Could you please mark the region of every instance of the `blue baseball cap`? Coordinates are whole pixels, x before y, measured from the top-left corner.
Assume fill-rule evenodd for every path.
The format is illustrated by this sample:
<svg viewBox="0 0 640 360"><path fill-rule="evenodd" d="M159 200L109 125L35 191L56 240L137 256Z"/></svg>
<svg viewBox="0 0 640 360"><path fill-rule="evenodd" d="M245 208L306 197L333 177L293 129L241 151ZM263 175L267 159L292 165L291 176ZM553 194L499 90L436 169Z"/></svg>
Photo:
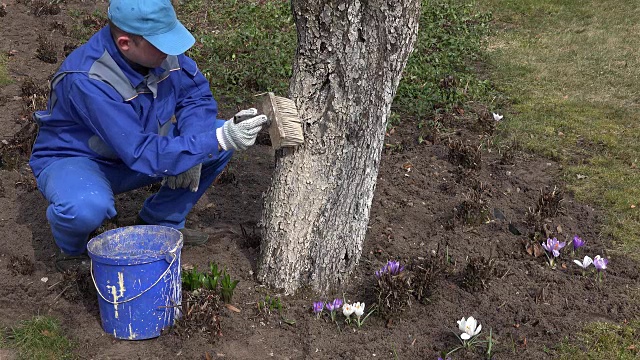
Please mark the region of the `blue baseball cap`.
<svg viewBox="0 0 640 360"><path fill-rule="evenodd" d="M165 54L172 55L178 55L183 53L191 47L195 42L193 35L178 21L177 16L170 0L111 0L109 5L108 14L108 18L120 29L131 34L140 35Z"/></svg>

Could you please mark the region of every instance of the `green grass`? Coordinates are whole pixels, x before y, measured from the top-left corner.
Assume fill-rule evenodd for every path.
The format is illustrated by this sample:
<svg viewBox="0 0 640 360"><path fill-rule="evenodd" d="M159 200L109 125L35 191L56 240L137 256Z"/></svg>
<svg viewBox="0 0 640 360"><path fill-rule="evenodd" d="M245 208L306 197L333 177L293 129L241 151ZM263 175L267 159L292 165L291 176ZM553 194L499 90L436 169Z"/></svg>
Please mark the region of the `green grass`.
<svg viewBox="0 0 640 360"><path fill-rule="evenodd" d="M226 0L211 2L200 0L187 0L179 8L179 18L194 34L197 44L187 53L198 63L201 70L209 80L213 92L221 107L234 109L241 104L253 104L253 95L266 91L273 91L279 95L287 95L297 40L289 1L278 0L264 1L250 1ZM493 91L488 81L478 78L473 65L478 61L483 39L487 33L491 16L488 12L476 13L473 6L457 0L423 0L423 9L416 49L409 60L394 103L394 110L404 115L421 116L471 100L489 96ZM449 75L454 76L455 86L443 88L439 83ZM206 17L202 12L202 8L207 8Z"/></svg>
<svg viewBox="0 0 640 360"><path fill-rule="evenodd" d="M0 54L0 86L3 86L8 84L12 81L9 77L7 68L8 64L8 60L6 55L2 54Z"/></svg>
<svg viewBox="0 0 640 360"><path fill-rule="evenodd" d="M97 10L91 13L79 10L73 9L67 13L73 18L69 35L81 44L85 42L108 22L106 13Z"/></svg>
<svg viewBox="0 0 640 360"><path fill-rule="evenodd" d="M479 78L475 66L481 58L483 41L488 33L491 16L490 12L479 12L472 2L453 0L423 0L418 37L413 52L409 58L393 104L393 110L413 117L428 116L437 111L450 109L454 106L461 106L464 102L486 98L494 92L488 81ZM450 76L452 80L446 85L442 81Z"/></svg>
<svg viewBox="0 0 640 360"><path fill-rule="evenodd" d="M4 333L0 338L0 348L12 348L16 350L20 359L39 360L45 360L72 359L77 358L72 354L73 346L69 339L64 335L58 321L54 318L42 316L37 316L31 319L21 322L18 326Z"/></svg>
<svg viewBox="0 0 640 360"><path fill-rule="evenodd" d="M491 76L500 91L508 96L512 104L502 128L505 137L514 137L524 148L557 160L565 164L564 180L579 200L597 205L607 211L607 220L602 233L603 237L613 237L616 244L614 250L637 256L640 245L640 206L632 207L640 201L640 179L637 168L640 151L640 109L638 105L637 80L640 75L640 59L635 53L640 46L640 39L629 35L629 29L635 28L640 20L640 2L629 0L596 1L568 0L487 0L482 5L493 12L495 30L487 49Z"/></svg>
<svg viewBox="0 0 640 360"><path fill-rule="evenodd" d="M628 360L638 359L640 355L638 347L640 339L640 322L636 321L622 326L614 324L597 322L587 325L577 336L577 342L568 343L566 340L555 349L556 355L555 359L564 360L596 360L605 359Z"/></svg>
<svg viewBox="0 0 640 360"><path fill-rule="evenodd" d="M296 45L296 31L291 14L289 1L275 0L263 2L228 0L209 2L204 6L202 0L187 0L179 9L180 18L196 37L196 45L188 53L198 64L202 72L209 80L214 95L222 108L226 107L232 109L241 104L254 103L253 96L261 92L272 91L281 96L287 96ZM203 15L203 8L208 10Z"/></svg>

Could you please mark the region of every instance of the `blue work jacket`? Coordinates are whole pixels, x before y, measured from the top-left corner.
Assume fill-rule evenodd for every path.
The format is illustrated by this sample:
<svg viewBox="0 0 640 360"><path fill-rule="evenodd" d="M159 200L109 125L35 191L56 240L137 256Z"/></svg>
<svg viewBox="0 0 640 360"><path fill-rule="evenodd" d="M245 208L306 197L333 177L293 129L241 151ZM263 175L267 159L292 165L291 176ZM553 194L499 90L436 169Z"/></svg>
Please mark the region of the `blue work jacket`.
<svg viewBox="0 0 640 360"><path fill-rule="evenodd" d="M219 157L219 152L214 123L217 115L217 105L211 93L208 81L198 70L194 61L183 54L178 56L168 56L161 66L151 70L145 77L132 68L118 50L111 36L109 26L106 26L68 56L52 79L50 96L46 110L33 114L39 126L39 132L33 148L30 165L36 177L47 166L58 159L69 157L87 157L102 163L123 164L138 172L153 176L177 175L198 164ZM175 114L175 124L171 120Z"/></svg>

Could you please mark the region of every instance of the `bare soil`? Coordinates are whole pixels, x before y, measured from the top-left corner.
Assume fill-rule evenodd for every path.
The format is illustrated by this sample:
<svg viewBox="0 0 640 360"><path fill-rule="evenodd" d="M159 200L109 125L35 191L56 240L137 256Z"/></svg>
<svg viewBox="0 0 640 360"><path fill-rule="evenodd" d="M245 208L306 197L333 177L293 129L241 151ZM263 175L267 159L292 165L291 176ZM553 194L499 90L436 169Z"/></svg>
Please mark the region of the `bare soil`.
<svg viewBox="0 0 640 360"><path fill-rule="evenodd" d="M76 355L83 359L268 359L371 359L376 358L433 359L458 345L453 331L459 318L473 316L495 337L496 359L537 359L553 357L554 348L563 338L575 339L576 331L589 321L623 322L637 318L640 312L637 304L638 264L622 254L607 252L612 240L600 236L601 216L599 210L574 200L571 194L563 192L559 163L518 153L517 149L477 148L494 129L485 110L458 112L436 120L451 132L423 133L425 141L418 144L418 119L406 119L388 132L363 253L352 282L339 293L324 298L308 291L280 298L284 308L281 314L260 310L257 303L279 294L260 285L255 278L259 241L256 228L262 206L261 198L273 168L271 148L260 144L233 158L225 178L209 190L188 217L188 226L209 232L213 239L203 247L183 249L182 262L205 269L210 260L228 268L232 278L241 280L234 295L233 308L219 306L220 332L173 331L148 341L119 341L102 331L96 296L89 280L57 273L52 260L56 250L45 216L46 201L36 189L25 159L34 133L28 113L44 104L41 89L77 41L70 35L76 25L101 26L90 14L96 9L104 11L106 4L67 0L56 9L35 8L31 2L8 0L0 21L0 52L9 55L9 70L13 83L0 89L0 132L3 138L0 186L0 327L8 327L39 314L58 317L67 335L77 344ZM325 317L317 321L311 312L311 302L345 296L349 302L364 301L368 308L376 302L374 273L389 260L399 260L402 264L439 263L443 267L425 284L423 302L414 298L409 307L388 316L372 315L361 329L333 323ZM603 283L581 273L566 250L553 270L536 244L548 236L569 240L577 234L587 241L582 256L601 254L611 259ZM141 189L118 197L117 204L120 217L134 216L152 189ZM481 359L481 349L455 352L453 359ZM13 356L7 349L0 351L1 358Z"/></svg>

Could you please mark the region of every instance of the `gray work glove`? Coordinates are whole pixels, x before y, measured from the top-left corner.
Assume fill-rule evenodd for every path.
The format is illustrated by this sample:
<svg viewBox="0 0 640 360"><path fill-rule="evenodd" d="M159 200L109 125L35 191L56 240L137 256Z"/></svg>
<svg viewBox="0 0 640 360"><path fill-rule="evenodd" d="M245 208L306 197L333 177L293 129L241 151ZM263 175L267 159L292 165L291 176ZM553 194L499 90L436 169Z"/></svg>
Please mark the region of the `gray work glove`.
<svg viewBox="0 0 640 360"><path fill-rule="evenodd" d="M234 118L225 122L224 125L216 130L216 136L221 147L225 150L244 150L255 143L256 138L262 127L268 120L265 115L257 115L257 111L254 107L250 109L244 110L237 113Z"/></svg>
<svg viewBox="0 0 640 360"><path fill-rule="evenodd" d="M162 185L167 185L170 189L183 188L189 188L191 192L197 192L200 180L202 165L201 163L178 175L174 176L168 176L163 178Z"/></svg>

